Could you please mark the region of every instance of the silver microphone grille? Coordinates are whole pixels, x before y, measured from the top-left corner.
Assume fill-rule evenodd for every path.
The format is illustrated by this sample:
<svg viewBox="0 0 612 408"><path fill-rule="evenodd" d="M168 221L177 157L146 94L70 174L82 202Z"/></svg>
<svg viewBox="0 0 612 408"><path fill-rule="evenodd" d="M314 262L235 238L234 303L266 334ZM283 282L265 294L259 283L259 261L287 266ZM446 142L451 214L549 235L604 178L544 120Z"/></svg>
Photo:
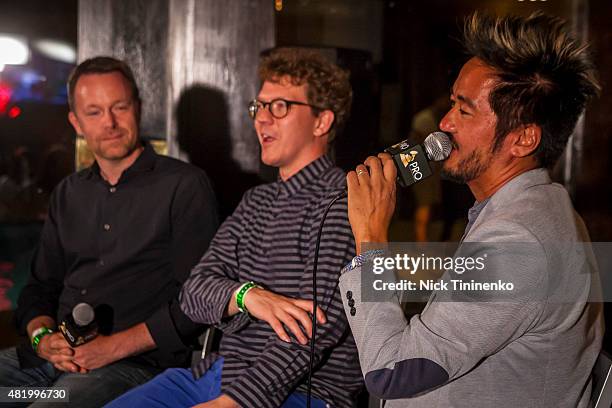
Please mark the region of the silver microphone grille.
<svg viewBox="0 0 612 408"><path fill-rule="evenodd" d="M91 323L94 319L95 315L94 310L90 304L84 303L79 303L73 308L72 315L74 322L79 326L85 326Z"/></svg>
<svg viewBox="0 0 612 408"><path fill-rule="evenodd" d="M426 150L428 156L431 161L441 161L447 159L451 152L453 148L452 144L448 136L443 132L434 132L429 134L423 143Z"/></svg>

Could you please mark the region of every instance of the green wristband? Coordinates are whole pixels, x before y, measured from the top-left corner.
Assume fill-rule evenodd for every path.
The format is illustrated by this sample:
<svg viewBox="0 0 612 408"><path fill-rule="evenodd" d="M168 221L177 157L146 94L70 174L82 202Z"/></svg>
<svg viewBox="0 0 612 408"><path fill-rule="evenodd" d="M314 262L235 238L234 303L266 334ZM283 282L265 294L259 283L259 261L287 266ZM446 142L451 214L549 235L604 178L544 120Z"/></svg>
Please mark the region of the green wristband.
<svg viewBox="0 0 612 408"><path fill-rule="evenodd" d="M43 337L54 332L50 329L46 327L41 327L33 332L33 335L31 339L31 344L34 351L37 352L37 349L39 344Z"/></svg>
<svg viewBox="0 0 612 408"><path fill-rule="evenodd" d="M238 308L242 313L247 313L248 315L248 311L244 303L244 298L249 291L254 288L260 288L260 286L251 281L250 282L244 283L240 288L237 293L236 298L236 304Z"/></svg>

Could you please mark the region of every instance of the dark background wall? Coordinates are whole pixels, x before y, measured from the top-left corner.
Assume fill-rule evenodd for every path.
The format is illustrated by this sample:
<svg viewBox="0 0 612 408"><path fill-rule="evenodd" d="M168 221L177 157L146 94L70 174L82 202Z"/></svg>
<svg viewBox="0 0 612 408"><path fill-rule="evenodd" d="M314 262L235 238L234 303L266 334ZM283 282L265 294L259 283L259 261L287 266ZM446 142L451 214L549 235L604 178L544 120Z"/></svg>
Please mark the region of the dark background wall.
<svg viewBox="0 0 612 408"><path fill-rule="evenodd" d="M610 23L612 19L612 3L605 1L591 1L589 5L589 38L599 72L603 89L600 97L591 103L585 116L585 127L584 148L580 162L580 170L576 175L576 188L575 201L577 209L585 219L593 241L612 241L612 190L608 177L612 172L612 59L612 32Z"/></svg>

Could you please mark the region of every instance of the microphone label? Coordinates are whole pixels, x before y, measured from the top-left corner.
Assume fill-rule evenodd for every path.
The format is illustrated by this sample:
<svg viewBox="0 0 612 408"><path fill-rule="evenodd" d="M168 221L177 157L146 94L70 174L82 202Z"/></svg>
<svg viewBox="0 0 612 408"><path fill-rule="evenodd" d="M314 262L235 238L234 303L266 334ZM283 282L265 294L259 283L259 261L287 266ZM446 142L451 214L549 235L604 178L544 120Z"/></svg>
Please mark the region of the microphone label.
<svg viewBox="0 0 612 408"><path fill-rule="evenodd" d="M95 322L83 327L80 327L74 323L70 317L67 317L58 327L66 340L73 347L77 347L94 339L98 334L98 328Z"/></svg>
<svg viewBox="0 0 612 408"><path fill-rule="evenodd" d="M385 150L391 154L398 170L398 182L401 186L405 187L409 186L426 178L431 176L432 172L425 153L421 145L416 145L410 146L405 142L401 142Z"/></svg>

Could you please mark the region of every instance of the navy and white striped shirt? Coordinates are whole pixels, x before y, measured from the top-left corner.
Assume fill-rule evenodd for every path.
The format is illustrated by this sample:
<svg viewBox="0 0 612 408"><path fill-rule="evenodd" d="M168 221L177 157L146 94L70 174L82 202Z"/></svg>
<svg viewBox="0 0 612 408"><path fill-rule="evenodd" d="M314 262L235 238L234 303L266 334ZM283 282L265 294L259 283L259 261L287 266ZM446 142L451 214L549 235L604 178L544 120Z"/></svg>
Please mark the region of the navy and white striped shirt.
<svg viewBox="0 0 612 408"><path fill-rule="evenodd" d="M224 331L219 353L224 359L222 391L244 407L278 407L293 391L306 392L305 385L309 367L309 345L301 346L287 329L292 339L291 343L282 342L266 321L252 320L244 313L223 319L223 315L232 295L241 284L251 280L275 293L294 298L312 299L312 272L317 233L323 213L331 198L345 187L345 174L323 155L289 179L256 187L246 192L236 211L221 226L207 251L184 285L181 294L181 309L194 321L215 325ZM317 274L317 299L327 318L327 323L317 327L316 369L313 375L313 395L337 407L351 407L363 383L355 343L347 323L338 287L339 270L354 256L354 242L347 216L347 202L345 198L333 205L326 219L320 246ZM201 361L201 368L211 362Z"/></svg>

